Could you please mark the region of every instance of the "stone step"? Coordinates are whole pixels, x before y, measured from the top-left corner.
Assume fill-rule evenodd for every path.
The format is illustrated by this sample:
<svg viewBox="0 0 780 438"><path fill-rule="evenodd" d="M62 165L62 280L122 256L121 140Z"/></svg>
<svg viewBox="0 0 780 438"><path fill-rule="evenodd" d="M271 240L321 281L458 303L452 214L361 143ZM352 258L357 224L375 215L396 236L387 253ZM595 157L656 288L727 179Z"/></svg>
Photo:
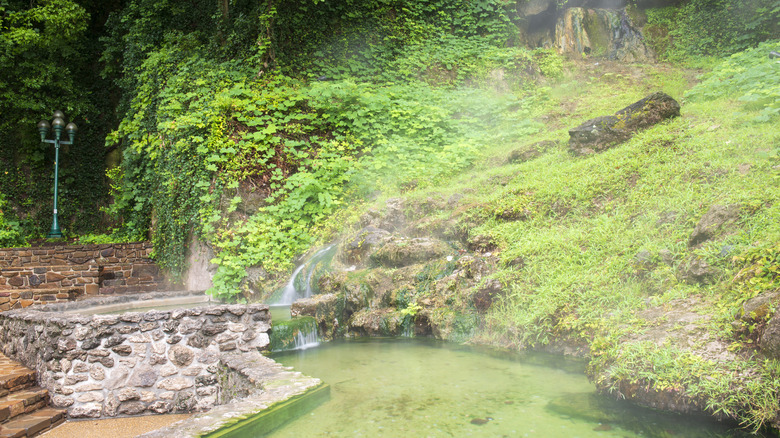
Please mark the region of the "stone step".
<svg viewBox="0 0 780 438"><path fill-rule="evenodd" d="M4 424L0 425L0 438L17 438L32 437L40 433L63 423L66 419L65 414L66 411L52 408L44 408L20 416Z"/></svg>
<svg viewBox="0 0 780 438"><path fill-rule="evenodd" d="M31 387L36 384L36 372L20 366L7 369L4 369L0 364L0 397L3 397L11 393Z"/></svg>
<svg viewBox="0 0 780 438"><path fill-rule="evenodd" d="M0 353L0 397L4 397L14 392L23 390L36 385L36 373L28 368Z"/></svg>
<svg viewBox="0 0 780 438"><path fill-rule="evenodd" d="M0 423L4 423L23 414L31 412L44 407L48 404L48 391L39 387L32 387L27 389L14 392L9 394L4 397L0 398Z"/></svg>

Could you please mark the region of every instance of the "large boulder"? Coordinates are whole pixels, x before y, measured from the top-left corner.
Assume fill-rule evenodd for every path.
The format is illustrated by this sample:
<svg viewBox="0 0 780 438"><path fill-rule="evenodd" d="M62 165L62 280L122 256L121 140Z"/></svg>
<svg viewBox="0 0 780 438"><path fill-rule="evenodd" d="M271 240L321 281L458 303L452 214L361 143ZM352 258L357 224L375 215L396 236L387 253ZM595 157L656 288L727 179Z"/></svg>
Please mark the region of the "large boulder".
<svg viewBox="0 0 780 438"><path fill-rule="evenodd" d="M570 130L569 150L578 155L584 155L607 149L632 137L635 132L652 126L666 119L680 116L680 105L675 99L662 92L656 92L624 108L612 115L598 117L587 121L577 127Z"/></svg>

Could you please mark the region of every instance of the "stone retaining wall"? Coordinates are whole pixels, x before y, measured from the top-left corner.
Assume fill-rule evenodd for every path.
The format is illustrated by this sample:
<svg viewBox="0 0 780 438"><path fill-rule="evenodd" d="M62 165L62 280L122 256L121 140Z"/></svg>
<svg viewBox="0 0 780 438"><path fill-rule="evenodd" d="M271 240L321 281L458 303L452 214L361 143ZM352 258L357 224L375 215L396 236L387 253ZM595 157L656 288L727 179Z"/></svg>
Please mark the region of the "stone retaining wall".
<svg viewBox="0 0 780 438"><path fill-rule="evenodd" d="M218 377L220 355L226 352L243 352L265 350L269 346L270 316L267 305L217 305L165 311L130 312L119 315L87 315L67 313L91 306L93 299L75 302L32 307L0 313L0 343L5 354L38 372L41 385L50 391L54 406L67 408L71 418L93 418L158 413L206 411L220 402L221 390ZM140 295L139 299L171 298L172 293ZM106 298L100 298L100 304L106 304Z"/></svg>
<svg viewBox="0 0 780 438"><path fill-rule="evenodd" d="M135 243L88 245L58 245L46 247L30 247L0 249L0 268L26 266L63 265L70 264L81 265L89 263L110 264L122 264L149 263L152 250L151 242L135 242Z"/></svg>
<svg viewBox="0 0 780 438"><path fill-rule="evenodd" d="M168 289L158 267L149 257L153 248L149 242L93 245L60 245L49 247L0 249L0 311L52 302L71 301L82 295L117 294L158 291Z"/></svg>

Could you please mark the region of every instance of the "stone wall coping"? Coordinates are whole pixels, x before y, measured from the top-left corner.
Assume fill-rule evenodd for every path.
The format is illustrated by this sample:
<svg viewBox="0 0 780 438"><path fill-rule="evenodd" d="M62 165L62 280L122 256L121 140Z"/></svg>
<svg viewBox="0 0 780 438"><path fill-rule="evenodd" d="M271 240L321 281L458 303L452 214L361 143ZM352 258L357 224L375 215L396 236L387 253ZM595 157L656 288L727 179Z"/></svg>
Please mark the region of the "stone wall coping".
<svg viewBox="0 0 780 438"><path fill-rule="evenodd" d="M8 251L59 250L67 249L68 250L77 250L81 249L90 250L100 250L113 247L116 248L139 247L143 248L152 247L151 241L139 241L137 242L118 243L100 244L67 244L46 246L34 247L22 247L0 248L0 253Z"/></svg>
<svg viewBox="0 0 780 438"><path fill-rule="evenodd" d="M136 308L117 314L94 314L90 310L105 304L150 299L160 304L160 299L178 297L205 297L202 292L183 291L176 294L160 292L127 296L103 296L79 301L18 309L0 313L0 344L5 354L38 372L38 383L52 394L52 402L56 407L67 408L70 418L104 418L144 413L203 412L220 403L229 402L255 385L234 371L225 374L241 388L220 385L223 366L219 362L222 354L253 352L268 349L271 324L269 306L265 304L208 304L196 300L193 307L180 307L168 310L150 310L146 308Z"/></svg>
<svg viewBox="0 0 780 438"><path fill-rule="evenodd" d="M169 426L139 436L139 438L190 438L201 437L235 425L277 404L327 385L317 378L306 376L299 372L291 370L257 352L245 352L247 353L223 354L219 362L230 372L235 373L249 380L256 388L246 396L228 403L216 406L206 412L198 414Z"/></svg>
<svg viewBox="0 0 780 438"><path fill-rule="evenodd" d="M136 311L130 310L120 314L100 314L88 315L43 309L47 307L65 307L71 304L80 304L84 301L91 301L98 302L102 300L96 299L39 306L35 306L3 312L0 318L17 319L29 322L54 324L65 326L70 324L93 325L113 325L128 319L142 319L146 321L177 320L187 316L216 315L228 312L238 316L246 312L253 313L270 309L268 304L224 304L200 306L170 310L156 310ZM84 309L89 309L92 305L82 307L74 307L69 310Z"/></svg>
<svg viewBox="0 0 780 438"><path fill-rule="evenodd" d="M97 271L101 266L96 264L86 263L84 264L52 265L39 265L21 266L3 267L2 272L32 272L36 269L44 269L48 272L54 272L52 271L61 272L84 271Z"/></svg>
<svg viewBox="0 0 780 438"><path fill-rule="evenodd" d="M178 297L199 296L203 295L205 291L171 291L167 292L155 292L127 295L106 295L62 303L58 303L13 310L5 312L7 314L29 312L35 312L49 315L52 312L70 312L82 309L87 309L98 306L117 304L139 301L147 301Z"/></svg>

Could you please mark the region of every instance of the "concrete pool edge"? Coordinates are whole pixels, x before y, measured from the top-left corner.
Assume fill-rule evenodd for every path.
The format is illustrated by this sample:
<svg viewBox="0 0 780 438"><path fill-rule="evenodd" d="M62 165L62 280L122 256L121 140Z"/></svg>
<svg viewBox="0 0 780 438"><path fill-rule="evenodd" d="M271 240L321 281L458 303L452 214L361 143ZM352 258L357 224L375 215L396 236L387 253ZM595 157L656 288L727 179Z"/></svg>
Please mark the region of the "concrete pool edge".
<svg viewBox="0 0 780 438"><path fill-rule="evenodd" d="M235 424L227 425L214 432L202 436L205 438L232 438L242 436L239 434L262 430L266 434L274 431L285 424L312 410L330 398L330 385L322 383L317 386L309 389L305 392L269 406L250 417L235 418ZM254 432L251 436L261 436Z"/></svg>
<svg viewBox="0 0 780 438"><path fill-rule="evenodd" d="M183 438L206 437L232 437L241 432L265 426L263 434L267 433L315 407L330 397L330 386L317 379L292 370L255 351L224 358L223 363L228 373L239 376L241 380L252 387L247 395L225 404L216 406L207 412L196 414L186 420L139 436L145 438L155 438L172 437ZM236 386L240 387L242 383L238 382Z"/></svg>

